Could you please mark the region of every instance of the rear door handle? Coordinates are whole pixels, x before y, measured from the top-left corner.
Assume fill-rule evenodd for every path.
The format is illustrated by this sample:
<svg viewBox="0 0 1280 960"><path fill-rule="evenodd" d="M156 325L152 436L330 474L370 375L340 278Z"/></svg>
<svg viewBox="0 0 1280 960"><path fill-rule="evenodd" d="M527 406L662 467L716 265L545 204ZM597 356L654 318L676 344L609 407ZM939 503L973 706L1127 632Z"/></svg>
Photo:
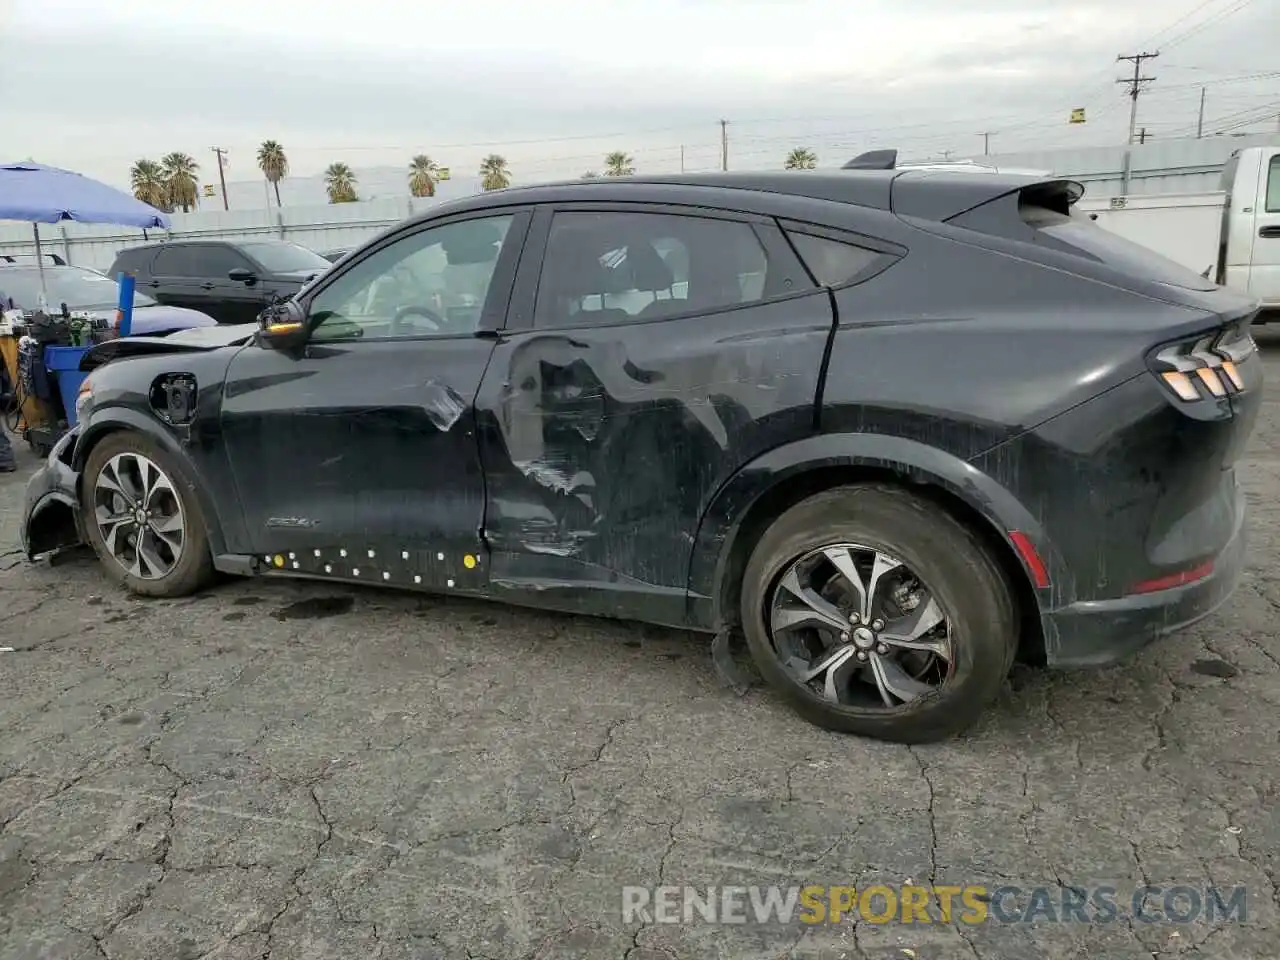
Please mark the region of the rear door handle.
<svg viewBox="0 0 1280 960"><path fill-rule="evenodd" d="M208 291L214 289L215 285L209 281L205 283L201 284L201 289Z"/></svg>
<svg viewBox="0 0 1280 960"><path fill-rule="evenodd" d="M1259 229L1259 236L1263 238L1280 238L1280 225L1267 225Z"/></svg>

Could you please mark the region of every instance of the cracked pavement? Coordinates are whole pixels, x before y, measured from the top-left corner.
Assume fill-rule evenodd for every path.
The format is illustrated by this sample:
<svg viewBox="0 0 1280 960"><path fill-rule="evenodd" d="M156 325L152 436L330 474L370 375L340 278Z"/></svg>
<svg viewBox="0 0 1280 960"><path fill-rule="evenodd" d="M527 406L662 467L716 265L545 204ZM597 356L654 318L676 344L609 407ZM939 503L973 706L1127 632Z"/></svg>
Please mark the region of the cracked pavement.
<svg viewBox="0 0 1280 960"><path fill-rule="evenodd" d="M1018 671L980 725L963 739L913 749L826 733L807 725L758 685L741 696L718 682L705 639L660 629L343 586L235 581L177 602L135 600L110 585L85 555L54 565L25 565L15 553L22 484L35 464L24 448L20 475L0 476L0 592L7 613L0 657L0 960L211 960L617 958L1017 958L1274 957L1280 931L1277 883L1280 672L1280 401L1267 402L1242 470L1253 511L1249 571L1231 603L1212 618L1112 669L1071 675ZM730 925L622 923L622 886L908 883L1035 887L1116 887L1122 909L1140 886L1247 887L1247 916L1227 923L1145 923L1123 913L1114 923ZM1273 381L1280 377L1280 334L1259 334Z"/></svg>

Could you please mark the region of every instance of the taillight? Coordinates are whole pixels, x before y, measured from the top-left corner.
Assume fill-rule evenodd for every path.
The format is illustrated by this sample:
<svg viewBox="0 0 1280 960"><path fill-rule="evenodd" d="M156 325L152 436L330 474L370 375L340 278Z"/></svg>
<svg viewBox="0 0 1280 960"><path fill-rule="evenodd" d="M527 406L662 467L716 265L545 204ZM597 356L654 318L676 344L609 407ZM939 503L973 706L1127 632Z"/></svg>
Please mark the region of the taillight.
<svg viewBox="0 0 1280 960"><path fill-rule="evenodd" d="M1180 400L1191 402L1206 399L1219 399L1244 390L1244 381L1238 366L1256 351L1256 344L1249 332L1237 329L1162 349L1153 359L1153 365L1162 381Z"/></svg>

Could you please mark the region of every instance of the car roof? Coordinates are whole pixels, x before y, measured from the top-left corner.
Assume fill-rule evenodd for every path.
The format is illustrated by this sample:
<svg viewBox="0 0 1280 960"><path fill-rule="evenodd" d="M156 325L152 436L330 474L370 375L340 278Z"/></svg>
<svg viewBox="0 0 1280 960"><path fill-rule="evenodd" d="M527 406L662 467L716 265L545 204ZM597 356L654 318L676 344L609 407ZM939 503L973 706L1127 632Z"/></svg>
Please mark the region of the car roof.
<svg viewBox="0 0 1280 960"><path fill-rule="evenodd" d="M947 219L988 201L1037 183L1056 180L1029 174L905 168L892 170L871 170L728 172L654 175L582 179L508 188L449 201L412 218L423 221L447 212L459 212L514 203L540 203L591 200L606 201L673 202L673 193L688 195L689 188L708 190L710 205L730 204L732 190L833 202L935 220Z"/></svg>

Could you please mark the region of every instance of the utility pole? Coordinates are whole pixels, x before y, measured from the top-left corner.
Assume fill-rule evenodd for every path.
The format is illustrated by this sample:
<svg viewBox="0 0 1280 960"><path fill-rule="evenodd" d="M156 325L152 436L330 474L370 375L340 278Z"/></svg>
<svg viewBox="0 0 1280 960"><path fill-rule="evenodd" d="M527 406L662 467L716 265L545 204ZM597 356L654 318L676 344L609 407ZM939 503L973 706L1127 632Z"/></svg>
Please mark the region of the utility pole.
<svg viewBox="0 0 1280 960"><path fill-rule="evenodd" d="M227 196L224 166L224 158L227 152L225 149L218 147L211 147L217 158L218 166L222 195L224 203L224 210L229 210L229 205Z"/></svg>
<svg viewBox="0 0 1280 960"><path fill-rule="evenodd" d="M1196 139L1202 138L1203 132L1206 92L1207 88L1202 86L1200 99L1199 112Z"/></svg>
<svg viewBox="0 0 1280 960"><path fill-rule="evenodd" d="M722 171L728 171L728 136L727 132L728 120L720 119L721 133L721 139L722 155L721 159L722 163Z"/></svg>
<svg viewBox="0 0 1280 960"><path fill-rule="evenodd" d="M1147 133L1145 126L1141 128L1139 135L1139 144L1144 146Z"/></svg>
<svg viewBox="0 0 1280 960"><path fill-rule="evenodd" d="M1136 131L1137 101L1144 84L1154 81L1156 77L1146 77L1141 75L1141 66L1144 61L1160 56L1158 52L1152 53L1145 52L1133 55L1122 55L1117 57L1117 62L1130 61L1134 63L1134 72L1132 78L1120 78L1115 82L1129 85L1128 95L1131 101L1128 143L1133 144Z"/></svg>
<svg viewBox="0 0 1280 960"><path fill-rule="evenodd" d="M984 155L989 155L989 140L991 133L987 132L983 132L978 135L984 139Z"/></svg>
<svg viewBox="0 0 1280 960"><path fill-rule="evenodd" d="M684 145L680 145L680 170L682 174L685 172L685 149Z"/></svg>

